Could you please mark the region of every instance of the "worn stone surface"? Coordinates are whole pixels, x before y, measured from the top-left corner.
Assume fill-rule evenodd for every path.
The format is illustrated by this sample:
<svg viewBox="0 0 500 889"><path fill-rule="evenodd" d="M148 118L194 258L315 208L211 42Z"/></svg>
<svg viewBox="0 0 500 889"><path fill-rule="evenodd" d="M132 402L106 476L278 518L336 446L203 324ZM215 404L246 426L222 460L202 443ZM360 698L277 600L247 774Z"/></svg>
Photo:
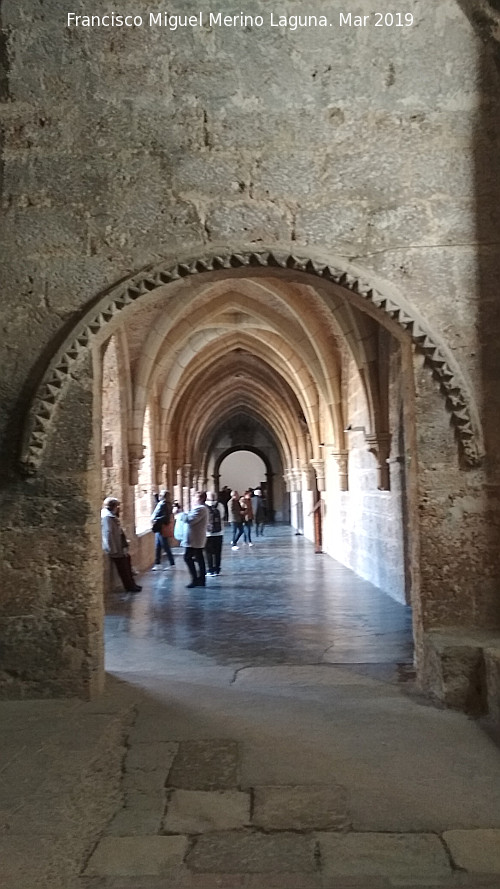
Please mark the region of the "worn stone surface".
<svg viewBox="0 0 500 889"><path fill-rule="evenodd" d="M429 633L425 639L425 683L427 688L441 701L447 706L477 715L490 711L492 720L498 722L496 669L495 646L499 634L476 631L457 631L445 633Z"/></svg>
<svg viewBox="0 0 500 889"><path fill-rule="evenodd" d="M484 874L500 874L500 829L481 830L468 830L448 831L443 834L443 839L449 849L454 863L456 867L462 868L471 873Z"/></svg>
<svg viewBox="0 0 500 889"><path fill-rule="evenodd" d="M318 836L322 871L328 877L347 875L380 875L394 879L417 880L434 879L439 880L451 875L451 870L444 846L437 836L428 834L356 834L352 833L344 836L323 834Z"/></svg>
<svg viewBox="0 0 500 889"><path fill-rule="evenodd" d="M248 826L250 819L250 794L236 791L213 791L209 792L181 790L177 790L169 793L165 818L163 824L164 833L174 833L195 834L211 831L234 830Z"/></svg>
<svg viewBox="0 0 500 889"><path fill-rule="evenodd" d="M174 875L180 866L188 846L186 837L178 836L169 837L161 836L153 836L145 837L134 836L130 837L105 837L99 842L86 867L85 873L89 875L105 875L132 876L155 875L167 876L170 870Z"/></svg>
<svg viewBox="0 0 500 889"><path fill-rule="evenodd" d="M178 751L178 744L171 742L166 742L151 741L142 743L138 742L134 743L133 747L128 751L126 759L126 770L127 774L161 772L166 777L169 772L175 757Z"/></svg>
<svg viewBox="0 0 500 889"><path fill-rule="evenodd" d="M497 730L500 730L500 644L495 647L486 647L484 651L485 668L486 674L487 709L491 719Z"/></svg>
<svg viewBox="0 0 500 889"><path fill-rule="evenodd" d="M239 748L237 743L227 740L202 740L198 741L184 741L180 742L178 751L168 777L168 786L196 790L207 790L227 788L233 788L239 784Z"/></svg>
<svg viewBox="0 0 500 889"><path fill-rule="evenodd" d="M48 889L67 889L71 880L84 865L89 849L120 803L120 783L125 734L132 716L130 710L117 704L108 711L96 712L89 708L64 702L31 702L4 703L0 720L2 735L0 870L0 885L14 889L36 885Z"/></svg>
<svg viewBox="0 0 500 889"><path fill-rule="evenodd" d="M338 785L323 786L294 786L258 787L254 788L254 798L252 824L265 830L345 830L350 825L346 790Z"/></svg>
<svg viewBox="0 0 500 889"><path fill-rule="evenodd" d="M247 873L259 873L263 874L284 872L284 862L288 873L312 873L316 870L315 857L315 842L309 837L286 833L269 836L260 834L228 831L224 833L214 833L198 837L186 858L186 863L189 868L196 872Z"/></svg>

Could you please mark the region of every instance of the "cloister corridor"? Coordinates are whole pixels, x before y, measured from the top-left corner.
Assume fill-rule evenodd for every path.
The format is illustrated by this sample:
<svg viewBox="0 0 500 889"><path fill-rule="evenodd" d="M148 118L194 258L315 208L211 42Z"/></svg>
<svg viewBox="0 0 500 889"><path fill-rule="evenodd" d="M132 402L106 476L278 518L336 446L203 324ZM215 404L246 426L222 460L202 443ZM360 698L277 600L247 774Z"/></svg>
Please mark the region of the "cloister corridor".
<svg viewBox="0 0 500 889"><path fill-rule="evenodd" d="M177 549L175 571L146 572L141 579L142 593L136 596L118 592L108 594L105 629L106 669L117 676L145 672L162 676L171 669L178 675L178 659L188 655L201 665L231 667L236 672L245 668L327 664L372 666L395 674L397 666L411 672L413 664L411 608L400 604L326 555L316 553L308 540L296 535L290 525L268 525L264 537L255 539L252 549L240 542L238 553L231 550L229 528L225 534L221 576L207 578L206 588L187 590L188 575L182 557L183 549Z"/></svg>

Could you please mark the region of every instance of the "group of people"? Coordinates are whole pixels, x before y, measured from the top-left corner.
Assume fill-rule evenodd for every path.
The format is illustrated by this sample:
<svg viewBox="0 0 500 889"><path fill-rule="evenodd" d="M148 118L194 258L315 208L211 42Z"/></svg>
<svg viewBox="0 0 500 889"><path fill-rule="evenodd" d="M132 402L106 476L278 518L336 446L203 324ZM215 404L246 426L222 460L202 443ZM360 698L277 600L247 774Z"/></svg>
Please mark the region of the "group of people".
<svg viewBox="0 0 500 889"><path fill-rule="evenodd" d="M228 506L228 516L232 529L232 549L237 550L239 541L242 535L246 544L253 546L251 535L252 526L255 520L255 531L256 537L264 535L265 507L261 489L249 489L240 497L237 491L231 491Z"/></svg>
<svg viewBox="0 0 500 889"><path fill-rule="evenodd" d="M231 491L226 505L213 493L197 492L192 510L184 512L177 502L171 503L168 491L162 491L151 517L152 529L155 534L155 559L152 571L161 570L162 551L167 556L168 564L165 569L174 568L175 562L170 543L173 537L185 548L184 559L191 578L188 588L205 586L207 576L219 576L221 569L221 558L225 519L231 522L232 549L237 551L239 539L243 536L245 543L252 547L251 531L254 521L256 536L263 536L266 511L261 489L248 489L241 497L237 491ZM111 558L127 592L138 592L143 588L135 582L128 551L128 542L119 521L119 500L109 496L104 502L101 517L103 549Z"/></svg>

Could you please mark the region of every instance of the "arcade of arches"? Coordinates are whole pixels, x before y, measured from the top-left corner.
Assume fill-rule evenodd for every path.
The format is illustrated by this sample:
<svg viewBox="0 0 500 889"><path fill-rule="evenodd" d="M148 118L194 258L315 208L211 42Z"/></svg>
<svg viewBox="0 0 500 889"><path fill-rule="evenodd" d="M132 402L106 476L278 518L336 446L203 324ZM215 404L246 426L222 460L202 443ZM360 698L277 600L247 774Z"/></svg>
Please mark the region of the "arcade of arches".
<svg viewBox="0 0 500 889"><path fill-rule="evenodd" d="M143 572L152 565L152 542L148 524L153 492L166 485L186 508L197 489L217 487L220 463L231 451L250 450L264 460L267 499L276 515L321 550L412 609L416 668L421 685L454 707L497 707L500 561L498 303L498 86L493 54L484 45L497 18L491 4L443 0L422 17L419 0L406 4L420 21L411 33L365 34L346 62L345 33L249 34L243 50L243 32L183 33L159 46L158 30L142 28L128 36L57 27L62 3L0 2L9 53L1 57L6 268L3 283L1 526L3 567L0 684L4 696L98 695L103 685L103 577L98 515L103 494L118 495L135 565ZM27 73L25 26L27 20L40 37L36 76Z"/></svg>

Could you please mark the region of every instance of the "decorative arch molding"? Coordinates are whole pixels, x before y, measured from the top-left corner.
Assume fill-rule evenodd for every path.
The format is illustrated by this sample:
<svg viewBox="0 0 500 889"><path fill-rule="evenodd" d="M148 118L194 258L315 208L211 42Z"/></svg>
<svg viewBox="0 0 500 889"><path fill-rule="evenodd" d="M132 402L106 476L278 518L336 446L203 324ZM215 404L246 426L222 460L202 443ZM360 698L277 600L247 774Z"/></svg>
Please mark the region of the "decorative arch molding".
<svg viewBox="0 0 500 889"><path fill-rule="evenodd" d="M439 345L428 328L396 294L387 295L372 287L350 270L296 253L277 248L266 250L218 251L202 257L164 264L141 272L93 301L92 307L80 321L52 359L35 394L26 418L21 453L21 464L26 474L35 474L41 465L57 407L82 358L110 324L118 320L121 313L145 296L168 284L207 273L273 269L294 272L337 285L360 304L369 304L387 327L388 320L410 337L417 350L423 354L439 385L451 417L463 463L468 467L478 466L482 458L481 431L460 369L445 347Z"/></svg>

